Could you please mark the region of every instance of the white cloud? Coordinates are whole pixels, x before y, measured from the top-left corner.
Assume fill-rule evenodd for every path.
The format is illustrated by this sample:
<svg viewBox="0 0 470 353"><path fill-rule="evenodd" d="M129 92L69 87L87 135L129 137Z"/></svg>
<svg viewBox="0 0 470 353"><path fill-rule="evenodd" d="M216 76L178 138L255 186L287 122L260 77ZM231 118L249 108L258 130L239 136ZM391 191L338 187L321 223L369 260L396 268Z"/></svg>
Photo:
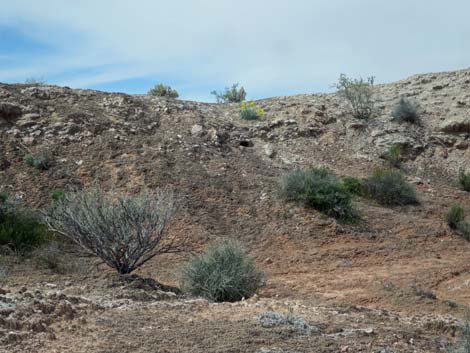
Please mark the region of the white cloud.
<svg viewBox="0 0 470 353"><path fill-rule="evenodd" d="M243 82L252 96L261 97L267 92L287 93L326 90L342 71L354 75L376 75L379 81L395 80L414 73L462 68L470 63L470 45L467 39L470 33L470 22L467 18L470 4L467 0L449 0L445 2L434 0L398 0L393 2L382 0L237 0L175 0L171 1L79 0L74 1L48 0L17 0L3 3L0 23L20 23L28 34L61 49L59 53L44 57L16 72L10 71L9 78L27 70L32 77L100 66L108 68L97 74L83 73L67 79L70 86L85 86L143 76L157 76L173 77L183 83L195 82L195 87L212 83L215 89L234 82ZM190 96L200 96L204 93L189 90L182 94ZM5 70L0 70L0 75L6 74Z"/></svg>

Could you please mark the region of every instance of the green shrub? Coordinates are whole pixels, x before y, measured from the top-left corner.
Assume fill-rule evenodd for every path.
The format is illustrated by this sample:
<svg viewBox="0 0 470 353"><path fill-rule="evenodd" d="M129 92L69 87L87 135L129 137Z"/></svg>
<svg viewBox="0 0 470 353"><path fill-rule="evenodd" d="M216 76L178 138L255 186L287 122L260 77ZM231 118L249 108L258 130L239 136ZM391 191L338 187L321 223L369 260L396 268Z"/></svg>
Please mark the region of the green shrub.
<svg viewBox="0 0 470 353"><path fill-rule="evenodd" d="M39 170L47 170L50 168L50 164L51 164L49 155L45 153L42 153L37 155L29 154L25 156L25 162L30 166L35 168Z"/></svg>
<svg viewBox="0 0 470 353"><path fill-rule="evenodd" d="M5 203L8 199L8 194L4 192L0 192L0 203Z"/></svg>
<svg viewBox="0 0 470 353"><path fill-rule="evenodd" d="M210 246L204 253L191 259L182 269L181 281L183 290L191 295L203 297L213 301L220 302L226 301L231 302L238 301L244 298L248 298L255 294L265 283L265 278L264 274L256 269L254 262L246 253L240 245L233 241L223 241Z"/></svg>
<svg viewBox="0 0 470 353"><path fill-rule="evenodd" d="M394 145L390 146L387 152L386 157L392 167L399 168L401 164L402 154L402 150L400 145Z"/></svg>
<svg viewBox="0 0 470 353"><path fill-rule="evenodd" d="M364 186L365 194L383 205L390 206L400 205L417 204L418 202L415 188L406 182L404 175L399 170L392 170L385 169L381 170L378 170L369 178L365 181Z"/></svg>
<svg viewBox="0 0 470 353"><path fill-rule="evenodd" d="M160 97L176 98L180 97L177 91L168 86L161 83L154 86L155 87L148 91L148 95Z"/></svg>
<svg viewBox="0 0 470 353"><path fill-rule="evenodd" d="M33 250L37 246L46 242L49 238L49 234L46 226L42 224L37 216L32 213L32 212L20 209L14 206L7 206L0 215L0 246L5 246L16 252L24 252Z"/></svg>
<svg viewBox="0 0 470 353"><path fill-rule="evenodd" d="M265 113L263 109L259 107L253 102L247 103L245 102L241 104L240 109L240 115L242 119L247 120L255 120L263 116L264 116Z"/></svg>
<svg viewBox="0 0 470 353"><path fill-rule="evenodd" d="M470 192L470 173L466 173L462 168L459 172L459 176L458 178L459 184L462 190L469 192Z"/></svg>
<svg viewBox="0 0 470 353"><path fill-rule="evenodd" d="M469 241L470 241L470 222L465 221L461 221L461 222L457 224L457 231L460 236Z"/></svg>
<svg viewBox="0 0 470 353"><path fill-rule="evenodd" d="M301 202L306 206L314 208L327 215L333 217L346 221L351 221L356 220L357 216L352 207L352 198L346 187L341 183L333 173L327 169L323 168L312 168L305 170L298 170L290 173L282 178L280 195L288 200L297 201Z"/></svg>
<svg viewBox="0 0 470 353"><path fill-rule="evenodd" d="M239 103L245 100L246 96L246 92L244 88L245 87L238 88L239 84L237 83L233 84L231 88L226 87L224 92L222 92L212 91L211 94L215 96L218 103Z"/></svg>
<svg viewBox="0 0 470 353"><path fill-rule="evenodd" d="M343 74L341 74L336 86L339 95L348 101L352 108L353 116L359 119L369 119L373 113L375 101L374 102L373 93L374 77L369 77L365 80L361 78L359 79L352 79Z"/></svg>
<svg viewBox="0 0 470 353"><path fill-rule="evenodd" d="M392 116L394 121L401 122L408 122L414 124L419 124L419 116L418 111L419 107L416 103L409 100L403 97L402 97L394 108L392 112Z"/></svg>
<svg viewBox="0 0 470 353"><path fill-rule="evenodd" d="M464 211L463 207L459 204L453 204L448 212L446 213L445 218L447 222L447 223L451 229L457 229L458 225L464 220Z"/></svg>
<svg viewBox="0 0 470 353"><path fill-rule="evenodd" d="M64 191L60 190L55 190L51 193L51 197L53 201L59 201L64 200L66 196Z"/></svg>
<svg viewBox="0 0 470 353"><path fill-rule="evenodd" d="M360 195L362 193L363 183L360 179L353 177L349 176L345 176L340 179L340 181L344 188L352 194L356 195Z"/></svg>

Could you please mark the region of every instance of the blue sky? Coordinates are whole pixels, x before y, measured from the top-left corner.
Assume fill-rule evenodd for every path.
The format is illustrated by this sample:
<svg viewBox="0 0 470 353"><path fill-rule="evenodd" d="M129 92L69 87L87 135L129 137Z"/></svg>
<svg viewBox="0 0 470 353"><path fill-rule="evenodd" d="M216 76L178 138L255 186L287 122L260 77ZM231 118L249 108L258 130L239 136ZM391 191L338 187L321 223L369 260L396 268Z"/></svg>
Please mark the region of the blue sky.
<svg viewBox="0 0 470 353"><path fill-rule="evenodd" d="M143 94L157 82L166 83L178 90L182 99L213 101L210 91L238 82L245 86L250 100L272 96L329 91L341 72L354 76L376 75L378 83L393 81L418 73L463 69L470 66L470 22L468 18L470 7L468 0L394 0L230 0L111 0L40 0L17 0L3 2L0 17L0 82L23 82L29 78L45 79L49 83L74 87Z"/></svg>

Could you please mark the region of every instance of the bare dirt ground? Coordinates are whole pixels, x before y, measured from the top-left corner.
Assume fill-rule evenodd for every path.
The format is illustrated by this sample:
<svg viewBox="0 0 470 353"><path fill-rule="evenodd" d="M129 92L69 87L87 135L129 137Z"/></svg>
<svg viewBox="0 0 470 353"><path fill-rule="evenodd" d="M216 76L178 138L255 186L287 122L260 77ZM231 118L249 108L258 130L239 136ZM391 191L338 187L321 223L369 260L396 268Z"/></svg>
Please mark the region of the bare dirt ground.
<svg viewBox="0 0 470 353"><path fill-rule="evenodd" d="M177 193L181 205L169 232L188 238L193 251L200 251L208 242L223 237L239 238L269 278L257 297L237 303L216 304L163 291L141 280L121 278L95 260L79 258L74 250L64 253L65 270L58 272L37 268L33 260L2 256L7 272L0 280L0 351L16 352L446 352L447 346L456 340L470 304L470 244L449 229L442 216L452 203L459 202L470 212L470 195L455 186L456 172L470 161L469 131L447 132L443 126L470 116L470 70L451 73L422 75L377 88L379 114L370 122L355 121L347 112L347 107L334 95L308 95L274 98L257 102L268 112L262 122L240 121L236 105L216 105L61 88L0 85L0 102L19 106L22 114L0 123L1 150L0 189L20 198L34 208L48 207L51 191L81 188L97 183L115 191L133 193L145 187L171 186ZM420 206L386 208L361 198L354 200L363 222L355 226L341 224L314 211L277 198L278 180L286 171L311 165L326 165L338 174L365 177L375 168L387 163L380 156L392 144L400 144L405 152L403 167L409 181L417 187ZM159 256L136 272L139 276L177 287L177 268L190 256L185 254ZM422 105L422 126L404 126L390 122L390 109L401 94L413 97ZM314 330L308 334L287 323L266 328L256 316L268 310L304 319ZM25 153L49 152L54 162L48 171L33 170L23 162Z"/></svg>

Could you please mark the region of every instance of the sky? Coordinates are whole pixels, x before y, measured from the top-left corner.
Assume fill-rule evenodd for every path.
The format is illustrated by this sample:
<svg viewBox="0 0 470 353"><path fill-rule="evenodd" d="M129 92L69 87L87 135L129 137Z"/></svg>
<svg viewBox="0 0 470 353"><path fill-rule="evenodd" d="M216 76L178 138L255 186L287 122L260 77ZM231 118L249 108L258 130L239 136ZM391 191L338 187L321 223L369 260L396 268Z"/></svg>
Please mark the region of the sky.
<svg viewBox="0 0 470 353"><path fill-rule="evenodd" d="M414 74L470 68L470 0L254 0L88 0L0 0L0 82L22 82L32 78L44 80L48 83L77 88L87 88L144 95L153 85L161 82L170 85L180 93L180 98L190 100L213 101L210 91L218 90L237 82L244 86L250 99L306 93L329 92L341 73L354 77L375 76L378 83L400 80Z"/></svg>

